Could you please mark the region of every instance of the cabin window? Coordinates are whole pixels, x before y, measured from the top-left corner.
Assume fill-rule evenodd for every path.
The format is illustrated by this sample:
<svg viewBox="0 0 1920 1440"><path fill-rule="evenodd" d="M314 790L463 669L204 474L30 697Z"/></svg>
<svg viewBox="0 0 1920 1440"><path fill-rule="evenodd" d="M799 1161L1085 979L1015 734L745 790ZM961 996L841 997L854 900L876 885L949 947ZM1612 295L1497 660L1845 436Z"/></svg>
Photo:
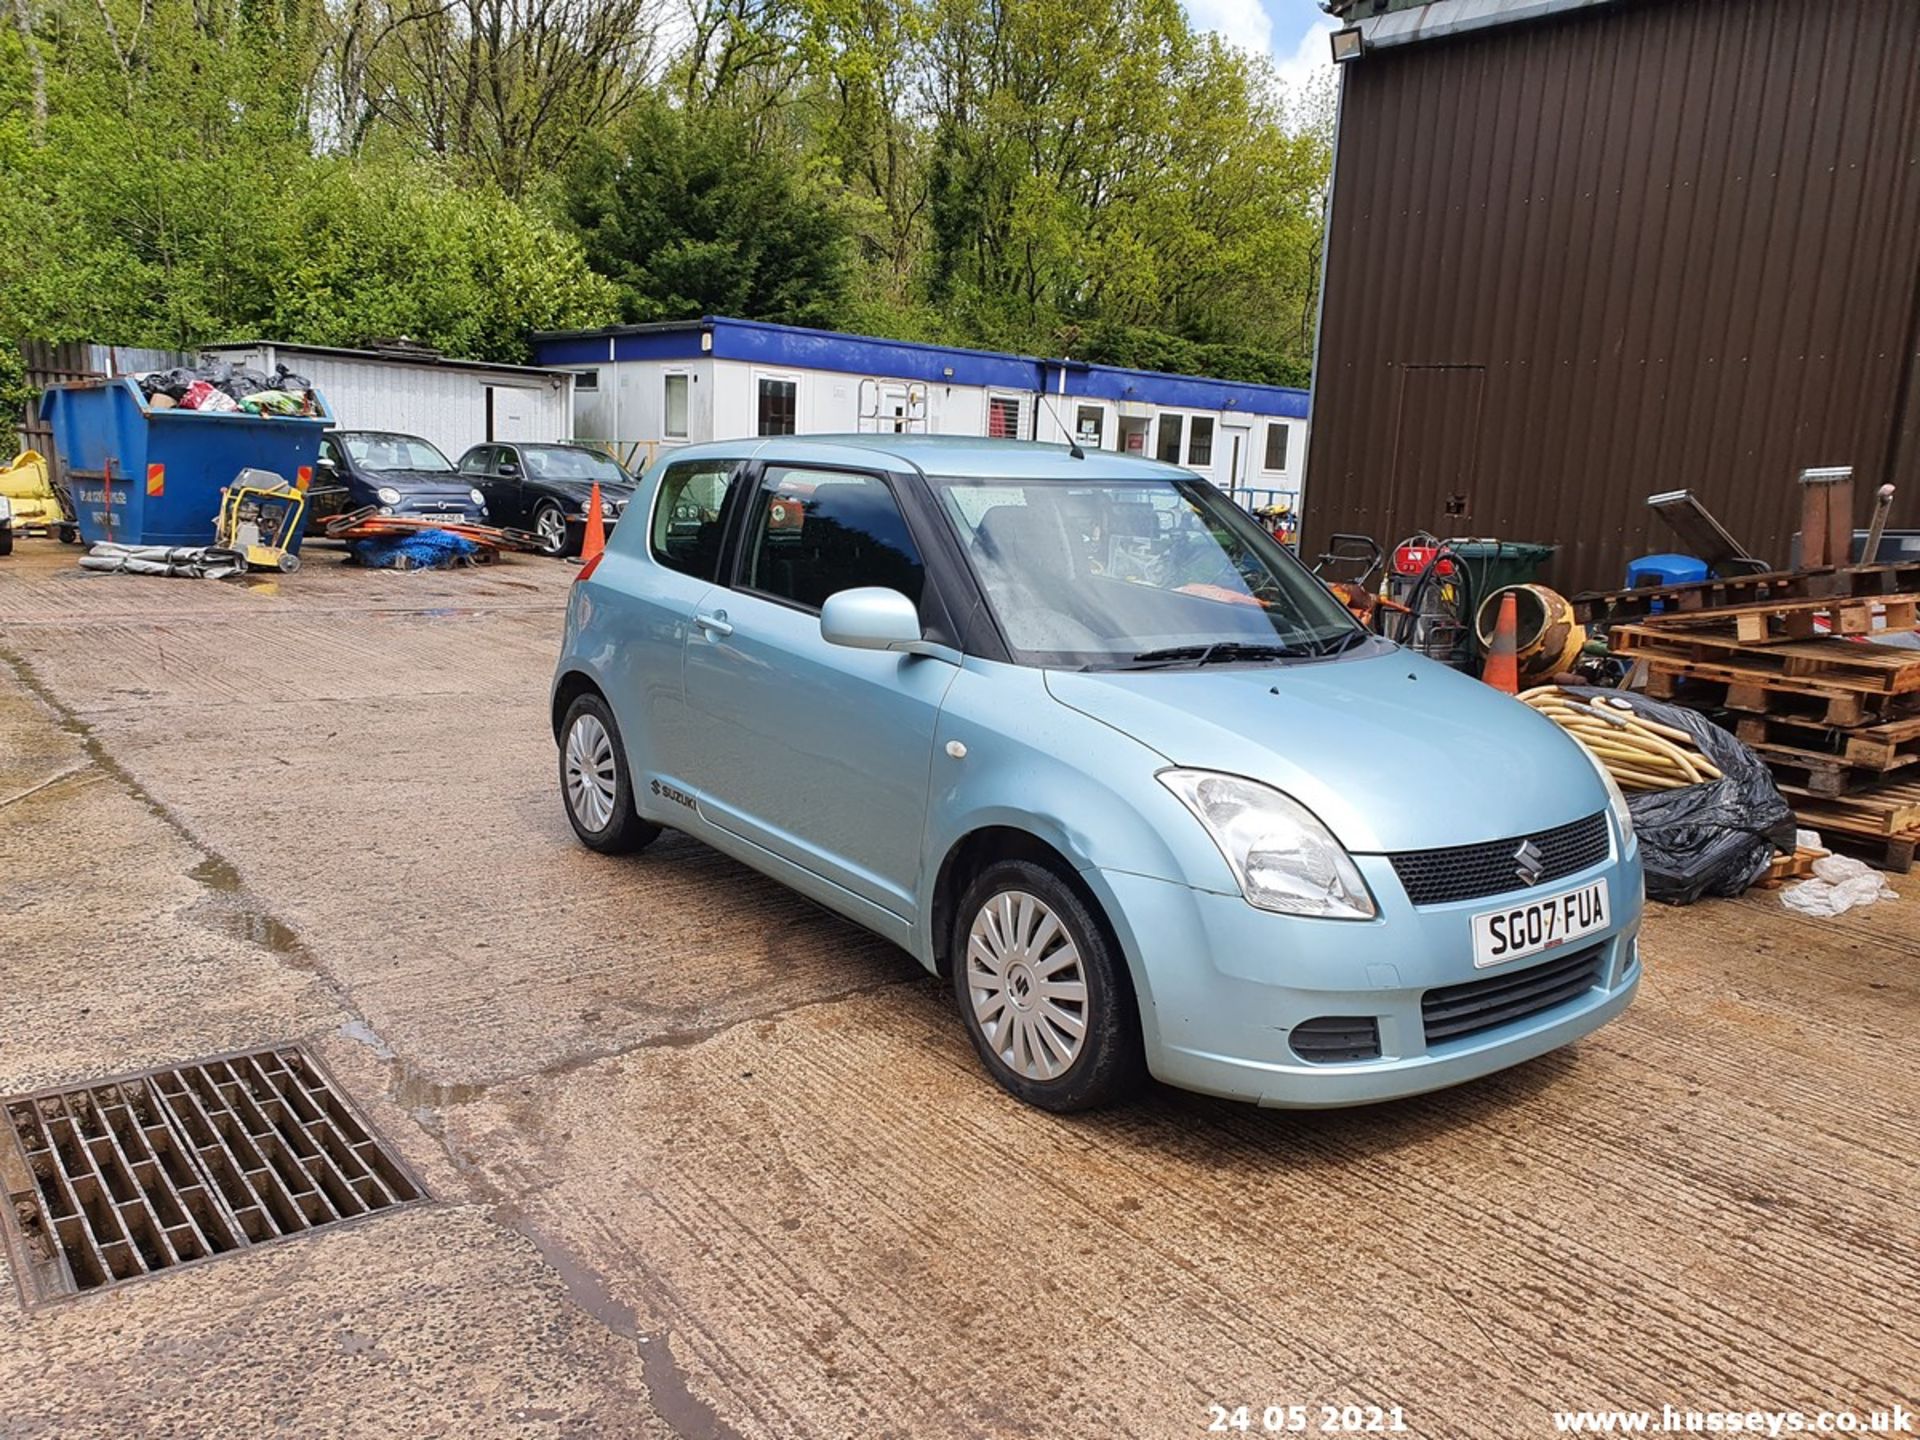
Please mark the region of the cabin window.
<svg viewBox="0 0 1920 1440"><path fill-rule="evenodd" d="M1085 448L1102 448L1102 435L1105 409L1098 406L1081 406L1077 408L1076 423L1076 439Z"/></svg>
<svg viewBox="0 0 1920 1440"><path fill-rule="evenodd" d="M1283 471L1287 468L1290 431L1290 426L1280 422L1270 422L1266 428L1263 468L1268 471Z"/></svg>
<svg viewBox="0 0 1920 1440"><path fill-rule="evenodd" d="M1184 417L1176 414L1165 414L1159 417L1156 457L1166 463L1176 464L1180 462L1182 434Z"/></svg>
<svg viewBox="0 0 1920 1440"><path fill-rule="evenodd" d="M1214 431L1214 420L1210 417L1195 416L1192 420L1189 431L1187 458L1188 466L1194 468L1210 467L1212 460L1212 450Z"/></svg>
<svg viewBox="0 0 1920 1440"><path fill-rule="evenodd" d="M675 373L664 376L664 405L663 438L684 439L688 437L689 375L682 373Z"/></svg>
<svg viewBox="0 0 1920 1440"><path fill-rule="evenodd" d="M587 369L574 372L576 376L576 382L575 387L577 391L597 391L599 387L599 369Z"/></svg>
<svg viewBox="0 0 1920 1440"><path fill-rule="evenodd" d="M797 402L797 382L792 380L761 378L758 383L758 434L762 436L777 435L792 435L796 433Z"/></svg>
<svg viewBox="0 0 1920 1440"><path fill-rule="evenodd" d="M1020 421L1021 401L1013 397L993 396L988 398L987 438L1010 439L1020 438Z"/></svg>

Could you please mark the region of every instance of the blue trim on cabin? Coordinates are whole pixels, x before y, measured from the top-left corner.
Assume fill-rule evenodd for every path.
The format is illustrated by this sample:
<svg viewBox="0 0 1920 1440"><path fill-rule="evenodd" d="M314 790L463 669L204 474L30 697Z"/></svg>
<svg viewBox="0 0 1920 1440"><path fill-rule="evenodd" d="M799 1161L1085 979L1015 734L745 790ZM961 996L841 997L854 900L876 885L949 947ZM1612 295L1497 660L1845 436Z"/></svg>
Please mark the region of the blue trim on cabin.
<svg viewBox="0 0 1920 1440"><path fill-rule="evenodd" d="M1306 390L875 337L711 315L695 321L541 335L534 337L535 362L544 366L607 363L610 342L616 360L691 360L703 356L783 368L1042 393L1058 397L1137 402L1158 407L1306 419L1310 394ZM701 350L702 337L711 336L711 351Z"/></svg>

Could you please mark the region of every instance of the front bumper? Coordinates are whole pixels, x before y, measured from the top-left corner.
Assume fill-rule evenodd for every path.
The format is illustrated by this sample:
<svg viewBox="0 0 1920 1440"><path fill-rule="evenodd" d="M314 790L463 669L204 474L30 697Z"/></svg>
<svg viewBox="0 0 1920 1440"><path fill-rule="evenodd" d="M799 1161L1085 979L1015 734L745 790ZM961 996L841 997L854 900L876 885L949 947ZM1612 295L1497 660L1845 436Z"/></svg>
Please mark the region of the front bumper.
<svg viewBox="0 0 1920 1440"><path fill-rule="evenodd" d="M1558 1048L1606 1023L1628 1006L1641 978L1637 941L1644 897L1638 856L1610 860L1530 892L1420 908L1412 906L1385 856L1355 856L1381 910L1371 922L1307 920L1260 911L1241 898L1115 871L1090 872L1131 962L1140 1000L1149 1067L1156 1077L1177 1087L1279 1107L1318 1108L1359 1104L1427 1092L1486 1075ZM1600 951L1594 983L1570 999L1472 1034L1428 1045L1421 1007L1426 991L1511 974L1591 948ZM1559 893L1603 875L1609 883L1613 925L1564 947L1485 971L1472 966L1471 916L1518 900ZM1289 1045L1290 1031L1304 1021L1329 1016L1373 1017L1378 1025L1380 1058L1336 1063L1305 1062Z"/></svg>
<svg viewBox="0 0 1920 1440"><path fill-rule="evenodd" d="M451 509L431 504L419 505L404 503L395 507L383 507L383 513L390 513L403 518L442 522L452 524L477 524L484 525L490 523L487 508L469 506Z"/></svg>

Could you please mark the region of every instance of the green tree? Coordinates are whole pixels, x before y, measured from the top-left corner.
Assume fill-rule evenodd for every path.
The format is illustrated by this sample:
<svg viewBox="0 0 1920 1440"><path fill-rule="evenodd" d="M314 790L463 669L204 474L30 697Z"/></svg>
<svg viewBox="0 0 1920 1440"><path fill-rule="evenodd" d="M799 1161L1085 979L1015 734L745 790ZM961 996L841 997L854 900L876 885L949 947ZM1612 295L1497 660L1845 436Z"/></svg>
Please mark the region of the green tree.
<svg viewBox="0 0 1920 1440"><path fill-rule="evenodd" d="M714 312L814 326L839 324L849 299L853 271L850 227L824 175L762 141L760 124L722 108L692 114L656 98L640 108L615 139L594 148L568 177L567 209L582 235L589 262L617 285L621 311L628 320L673 319Z"/></svg>

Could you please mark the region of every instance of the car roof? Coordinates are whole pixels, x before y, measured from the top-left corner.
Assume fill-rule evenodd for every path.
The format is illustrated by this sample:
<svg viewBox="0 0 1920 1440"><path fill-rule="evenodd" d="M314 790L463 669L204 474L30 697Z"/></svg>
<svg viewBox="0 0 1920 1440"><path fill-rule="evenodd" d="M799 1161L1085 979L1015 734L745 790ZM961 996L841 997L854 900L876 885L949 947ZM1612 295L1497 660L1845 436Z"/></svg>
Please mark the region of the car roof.
<svg viewBox="0 0 1920 1440"><path fill-rule="evenodd" d="M377 429L334 429L327 432L329 438L370 437L416 441L429 445L433 444L421 436L407 432Z"/></svg>
<svg viewBox="0 0 1920 1440"><path fill-rule="evenodd" d="M661 453L664 461L747 458L791 463L912 469L943 477L1073 482L1094 479L1195 479L1195 472L1171 464L1090 448L1077 460L1067 445L958 436L855 434L765 437L682 446Z"/></svg>

